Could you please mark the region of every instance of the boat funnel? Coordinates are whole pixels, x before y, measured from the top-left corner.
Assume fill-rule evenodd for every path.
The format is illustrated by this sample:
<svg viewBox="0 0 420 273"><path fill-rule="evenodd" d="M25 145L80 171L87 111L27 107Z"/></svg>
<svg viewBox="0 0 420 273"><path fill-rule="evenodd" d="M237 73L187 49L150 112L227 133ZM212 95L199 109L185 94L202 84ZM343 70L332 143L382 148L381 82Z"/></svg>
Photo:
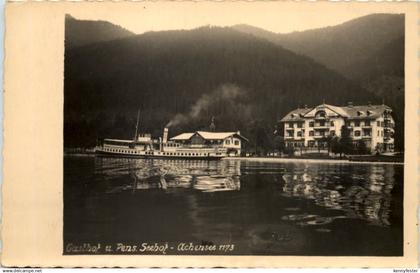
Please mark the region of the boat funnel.
<svg viewBox="0 0 420 273"><path fill-rule="evenodd" d="M162 138L163 142L163 143L167 143L168 137L168 128L164 128L163 135L163 140Z"/></svg>

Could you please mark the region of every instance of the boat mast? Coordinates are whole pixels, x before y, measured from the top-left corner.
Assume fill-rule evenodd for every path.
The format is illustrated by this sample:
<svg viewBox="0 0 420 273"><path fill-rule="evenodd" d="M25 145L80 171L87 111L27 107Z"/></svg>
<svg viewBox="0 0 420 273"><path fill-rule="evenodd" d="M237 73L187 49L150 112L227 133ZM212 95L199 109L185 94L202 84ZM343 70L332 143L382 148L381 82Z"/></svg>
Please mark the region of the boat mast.
<svg viewBox="0 0 420 273"><path fill-rule="evenodd" d="M137 138L138 130L139 120L140 110L138 110L137 119L136 127L135 129L134 142L135 142Z"/></svg>

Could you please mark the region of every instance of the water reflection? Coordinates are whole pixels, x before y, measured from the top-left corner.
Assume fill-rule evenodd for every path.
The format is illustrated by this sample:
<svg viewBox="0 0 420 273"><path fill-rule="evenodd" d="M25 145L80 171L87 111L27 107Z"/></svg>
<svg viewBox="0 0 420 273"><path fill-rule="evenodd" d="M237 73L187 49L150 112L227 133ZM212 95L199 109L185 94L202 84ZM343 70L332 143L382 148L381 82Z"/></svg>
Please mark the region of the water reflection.
<svg viewBox="0 0 420 273"><path fill-rule="evenodd" d="M129 189L133 191L139 190L156 189L161 189L169 192L174 188L194 189L203 192L231 191L240 189L240 161L219 161L189 160L125 159L103 158L96 158L95 163L95 173L104 180L111 180L123 177L132 183L110 189L109 192L114 192Z"/></svg>
<svg viewBox="0 0 420 273"><path fill-rule="evenodd" d="M91 240L118 242L144 242L148 241L189 242L212 244L235 244L234 254L330 255L400 255L402 251L403 166L388 165L307 163L293 162L267 162L234 160L208 161L100 158L76 158L66 157L65 162L65 240L83 242Z"/></svg>
<svg viewBox="0 0 420 273"><path fill-rule="evenodd" d="M281 217L285 221L292 221L299 225L323 225L342 218L355 218L364 219L375 225L390 225L389 214L392 196L391 192L394 186L395 178L395 165L365 165L315 164L270 164L258 162L242 162L238 160L209 161L137 159L95 158L95 173L99 180L114 180L123 181L124 183L111 184L106 192L111 193L127 190L135 191L142 190L158 189L168 192L184 189L194 190L204 192L239 191L241 187L241 178L251 175L268 176L273 182L282 184L280 194L285 197L310 199L317 205L324 208L342 211L343 215L329 216L299 214L300 208L284 208L290 212L297 212ZM283 179L278 179L279 175Z"/></svg>
<svg viewBox="0 0 420 273"><path fill-rule="evenodd" d="M358 218L368 220L371 224L382 225L390 225L389 217L390 207L392 197L391 192L394 186L395 180L394 176L395 170L393 165L370 165L360 169L356 166L349 166L343 167L331 165L306 165L302 168L292 168L292 171L286 173L282 176L284 180L283 193L285 196L299 198L313 199L317 205L327 208L343 211L343 215L332 217L318 217L311 215L298 215L292 214L284 217L285 220L300 221L299 224L304 225L316 225L329 223L336 219L345 218Z"/></svg>

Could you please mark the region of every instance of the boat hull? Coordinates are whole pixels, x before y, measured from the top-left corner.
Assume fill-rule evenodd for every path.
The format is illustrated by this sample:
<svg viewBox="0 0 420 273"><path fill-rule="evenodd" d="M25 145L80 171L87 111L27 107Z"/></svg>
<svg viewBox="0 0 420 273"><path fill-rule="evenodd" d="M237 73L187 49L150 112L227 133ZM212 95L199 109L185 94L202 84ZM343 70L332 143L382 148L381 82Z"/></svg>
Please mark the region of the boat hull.
<svg viewBox="0 0 420 273"><path fill-rule="evenodd" d="M120 153L111 152L100 150L96 149L98 150L95 150L95 156L108 157L130 158L135 158L156 159L175 159L196 160L219 160L227 156L224 155L207 155L199 156L201 155L194 156L190 156L186 155L182 156L173 155L151 154L131 154L122 152Z"/></svg>

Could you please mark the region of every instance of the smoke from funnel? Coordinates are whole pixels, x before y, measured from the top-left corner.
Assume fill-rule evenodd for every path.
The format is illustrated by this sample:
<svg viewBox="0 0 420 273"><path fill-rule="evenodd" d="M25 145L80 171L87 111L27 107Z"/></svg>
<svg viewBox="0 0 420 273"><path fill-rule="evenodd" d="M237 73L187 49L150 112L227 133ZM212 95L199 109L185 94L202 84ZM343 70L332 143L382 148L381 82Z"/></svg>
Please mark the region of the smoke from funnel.
<svg viewBox="0 0 420 273"><path fill-rule="evenodd" d="M206 110L217 101L228 101L236 99L244 93L238 86L231 84L225 84L215 90L211 93L202 95L191 107L189 112L186 114L177 113L174 117L165 127L171 127L176 126L190 122L199 118L205 110Z"/></svg>

